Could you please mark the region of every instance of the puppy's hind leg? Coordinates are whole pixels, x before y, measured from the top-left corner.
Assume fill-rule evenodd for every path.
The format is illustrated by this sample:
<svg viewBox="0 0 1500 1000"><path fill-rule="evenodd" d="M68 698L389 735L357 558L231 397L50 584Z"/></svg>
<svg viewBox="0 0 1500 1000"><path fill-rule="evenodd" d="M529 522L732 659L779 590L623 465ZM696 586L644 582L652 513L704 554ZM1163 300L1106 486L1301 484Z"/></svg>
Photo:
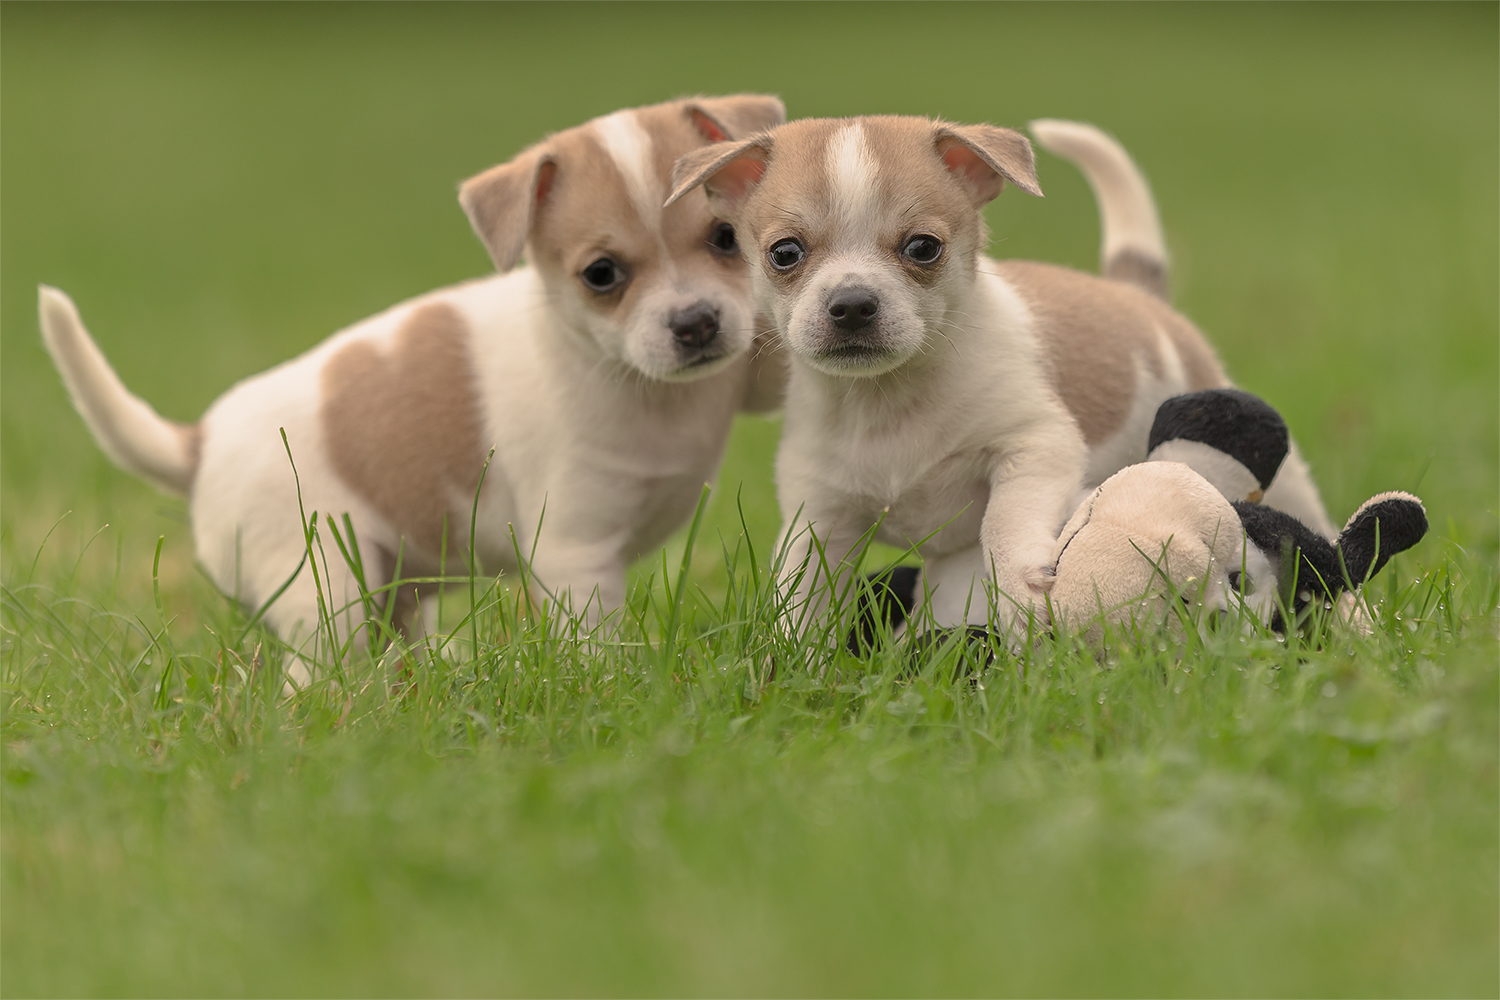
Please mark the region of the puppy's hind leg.
<svg viewBox="0 0 1500 1000"><path fill-rule="evenodd" d="M348 567L330 562L326 568L320 564L316 577L305 564L281 595L267 608L263 619L290 648L292 656L286 667L288 693L308 687L316 677L342 661L346 651L356 648L365 633L366 617L357 582Z"/></svg>
<svg viewBox="0 0 1500 1000"><path fill-rule="evenodd" d="M1331 540L1337 538L1338 530L1330 520L1316 485L1312 479L1310 467L1293 441L1282 465L1262 498L1262 502L1267 506L1291 515L1322 536Z"/></svg>

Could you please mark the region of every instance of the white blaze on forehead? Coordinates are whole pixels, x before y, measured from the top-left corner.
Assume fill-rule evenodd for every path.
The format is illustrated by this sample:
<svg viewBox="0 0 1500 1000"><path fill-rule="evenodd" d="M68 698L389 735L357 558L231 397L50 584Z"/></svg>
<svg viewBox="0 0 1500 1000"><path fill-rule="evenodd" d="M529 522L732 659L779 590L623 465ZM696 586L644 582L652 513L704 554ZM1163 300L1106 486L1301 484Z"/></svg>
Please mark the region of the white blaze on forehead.
<svg viewBox="0 0 1500 1000"><path fill-rule="evenodd" d="M859 122L852 122L834 137L828 145L827 164L833 197L833 206L837 223L846 226L852 224L863 230L863 224L874 221L879 212L879 196L876 183L877 166L867 144L862 126Z"/></svg>
<svg viewBox="0 0 1500 1000"><path fill-rule="evenodd" d="M661 205L666 196L659 191L654 166L654 149L651 137L641 126L633 110L622 110L598 119L594 122L594 128L601 142L621 173L632 201L644 225L653 230L659 229Z"/></svg>

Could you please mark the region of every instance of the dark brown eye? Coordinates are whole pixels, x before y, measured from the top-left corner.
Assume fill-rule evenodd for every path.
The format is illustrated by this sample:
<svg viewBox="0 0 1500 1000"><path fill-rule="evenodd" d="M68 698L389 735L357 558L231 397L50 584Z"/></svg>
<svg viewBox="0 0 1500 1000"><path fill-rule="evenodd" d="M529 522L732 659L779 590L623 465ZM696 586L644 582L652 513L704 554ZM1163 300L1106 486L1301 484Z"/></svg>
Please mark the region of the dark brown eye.
<svg viewBox="0 0 1500 1000"><path fill-rule="evenodd" d="M779 270L786 271L796 267L805 258L805 249L798 240L788 238L780 241L771 247L768 253L768 257L773 267Z"/></svg>
<svg viewBox="0 0 1500 1000"><path fill-rule="evenodd" d="M623 269L613 260L607 257L601 257L589 264L580 274L580 280L595 293L603 293L611 291L624 282L625 276Z"/></svg>
<svg viewBox="0 0 1500 1000"><path fill-rule="evenodd" d="M729 223L719 222L714 225L710 233L709 243L716 251L728 255L738 254L739 249L734 228Z"/></svg>
<svg viewBox="0 0 1500 1000"><path fill-rule="evenodd" d="M943 245L935 236L922 234L911 237L902 248L902 254L915 263L924 265L933 263L940 257Z"/></svg>

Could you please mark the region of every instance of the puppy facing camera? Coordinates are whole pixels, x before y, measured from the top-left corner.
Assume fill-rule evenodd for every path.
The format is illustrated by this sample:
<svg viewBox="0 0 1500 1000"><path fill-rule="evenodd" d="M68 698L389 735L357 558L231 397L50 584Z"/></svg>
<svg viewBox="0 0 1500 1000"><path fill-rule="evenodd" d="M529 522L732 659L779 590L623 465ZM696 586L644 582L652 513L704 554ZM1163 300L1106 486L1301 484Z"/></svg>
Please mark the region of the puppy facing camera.
<svg viewBox="0 0 1500 1000"><path fill-rule="evenodd" d="M198 557L219 588L255 609L295 648L329 622L345 637L365 619L360 584L393 610L398 625L421 632L412 587L391 589L392 580L468 573L471 524L478 563L490 572L515 573L524 558L538 593L599 618L623 603L625 567L684 523L717 470L735 412L779 406L784 380L781 361L757 329L748 270L731 227L699 192L664 209L674 160L697 147L763 132L785 119L782 101L765 95L693 98L621 111L555 134L463 184L459 199L500 274L428 293L347 328L295 359L237 384L192 425L165 420L119 381L64 292L40 289L43 336L76 406L102 448L118 466L189 500ZM340 557L321 561L323 595L305 565L304 511L337 526L346 513L361 548L365 580ZM303 659L290 667L298 684L309 680Z"/></svg>
<svg viewBox="0 0 1500 1000"><path fill-rule="evenodd" d="M1104 222L1102 278L1047 264L989 259L982 208L1008 185L1041 196L1031 143L1012 129L906 117L802 120L688 153L676 165L674 201L702 187L714 212L734 224L751 267L756 302L780 333L792 360L778 473L788 568L784 577L814 609L824 600L800 568L817 545L840 575L829 583L834 593L862 536L877 526L876 540L922 553L921 585L941 626L986 625L993 606L1014 630L1045 614L1044 597L1053 584L1051 548L1070 511L1108 476L1147 457L1151 424L1161 402L1185 392L1229 388L1228 378L1199 331L1166 304L1167 258L1159 220L1145 179L1119 144L1090 125L1050 121L1033 123L1040 142L1082 168L1099 198ZM1296 449L1264 492L1330 537L1334 531Z"/></svg>
<svg viewBox="0 0 1500 1000"><path fill-rule="evenodd" d="M735 135L751 134L784 120L784 107L776 98L741 95L623 110L551 136L512 159L463 183L459 199L500 273L511 270L523 251L557 301L558 317L572 334L587 336L599 356L661 381L691 381L721 370L749 349L754 336L754 315L744 291L746 272L733 227L713 214L703 198L681 209L663 208L673 158L680 152Z"/></svg>
<svg viewBox="0 0 1500 1000"><path fill-rule="evenodd" d="M998 194L1005 180L1039 197L1030 143L1014 132L989 126L960 126L909 118L885 117L845 121L803 119L768 134L690 154L678 165L677 199L701 182L715 211L753 233L759 299L797 359L813 370L835 376L872 376L894 371L925 349L940 324L972 294L974 263L986 240L979 209Z"/></svg>

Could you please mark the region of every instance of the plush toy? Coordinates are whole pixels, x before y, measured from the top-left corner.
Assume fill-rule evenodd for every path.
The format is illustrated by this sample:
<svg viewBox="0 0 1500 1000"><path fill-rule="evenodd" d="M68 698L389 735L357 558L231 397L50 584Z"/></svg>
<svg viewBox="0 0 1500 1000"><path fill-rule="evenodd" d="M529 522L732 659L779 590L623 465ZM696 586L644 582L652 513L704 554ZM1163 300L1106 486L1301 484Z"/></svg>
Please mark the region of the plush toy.
<svg viewBox="0 0 1500 1000"><path fill-rule="evenodd" d="M1171 398L1159 408L1149 439L1147 461L1121 470L1085 498L1063 529L1054 552L1055 581L1047 602L1054 622L1078 629L1094 645L1102 639L1105 623L1148 626L1177 620L1169 601L1189 604L1191 619L1202 621L1206 613L1241 608L1276 631L1286 631L1285 612L1298 616L1316 600L1329 607L1342 594L1354 592L1395 554L1417 544L1428 528L1421 500L1407 493L1383 493L1362 504L1334 542L1322 537L1294 518L1257 502L1285 458L1289 442L1285 424L1275 410L1253 395L1236 390L1217 389ZM896 567L869 579L848 644L855 653L873 648L882 618L894 630L911 614L918 598L919 571L914 567ZM956 630L939 630L917 639L918 647L929 646ZM970 638L986 635L984 629L967 628Z"/></svg>

